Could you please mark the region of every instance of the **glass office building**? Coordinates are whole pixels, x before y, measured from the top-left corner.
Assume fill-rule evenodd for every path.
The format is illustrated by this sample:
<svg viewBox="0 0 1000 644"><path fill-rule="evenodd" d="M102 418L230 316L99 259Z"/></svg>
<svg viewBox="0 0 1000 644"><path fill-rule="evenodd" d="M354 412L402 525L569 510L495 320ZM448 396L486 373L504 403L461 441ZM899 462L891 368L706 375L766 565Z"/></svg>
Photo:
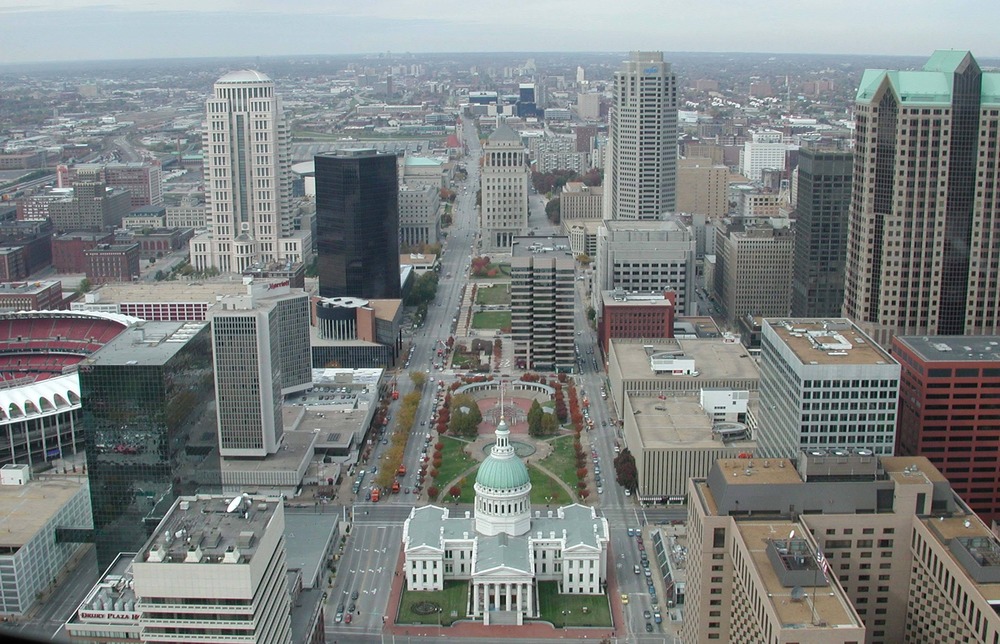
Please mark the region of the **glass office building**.
<svg viewBox="0 0 1000 644"><path fill-rule="evenodd" d="M221 491L215 415L210 403L214 398L210 326L203 322L148 322L122 334L80 365L80 383L98 566L104 570L120 552L140 549L178 495Z"/></svg>
<svg viewBox="0 0 1000 644"><path fill-rule="evenodd" d="M349 149L316 155L315 163L317 240L320 297L356 297L368 299L397 299L401 298L399 255L399 225L397 159L395 155L379 153L372 149Z"/></svg>

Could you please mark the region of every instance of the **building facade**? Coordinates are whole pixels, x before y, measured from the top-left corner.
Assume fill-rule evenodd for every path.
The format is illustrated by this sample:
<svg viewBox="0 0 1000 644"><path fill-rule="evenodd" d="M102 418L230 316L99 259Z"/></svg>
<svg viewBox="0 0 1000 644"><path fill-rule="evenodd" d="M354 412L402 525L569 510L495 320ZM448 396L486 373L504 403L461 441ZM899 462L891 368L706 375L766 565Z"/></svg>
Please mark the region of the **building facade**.
<svg viewBox="0 0 1000 644"><path fill-rule="evenodd" d="M588 186L581 182L567 182L559 196L560 221L564 222L568 220L584 219L591 220L602 218L604 196L602 186Z"/></svg>
<svg viewBox="0 0 1000 644"><path fill-rule="evenodd" d="M707 478L690 480L688 499L687 579L681 641L688 644L716 641L887 644L898 642L992 642L1000 636L1000 618L990 602L998 590L1000 541L967 507L928 460L920 457L877 457L868 452L853 449L843 455L802 453L797 460L730 459L717 461Z"/></svg>
<svg viewBox="0 0 1000 644"><path fill-rule="evenodd" d="M798 159L794 230L795 237L792 270L791 315L795 317L840 317L844 298L844 275L847 253L847 234L853 170L853 154L848 150L805 148L800 150Z"/></svg>
<svg viewBox="0 0 1000 644"><path fill-rule="evenodd" d="M218 489L220 485L215 419L210 407L215 398L210 330L205 323L148 323L119 335L99 352L80 363L80 398L84 401L82 423L85 434L88 472L99 569L105 569L122 551L136 551L163 517L178 495L201 489Z"/></svg>
<svg viewBox="0 0 1000 644"><path fill-rule="evenodd" d="M133 581L143 641L204 641L212 639L253 644L288 644L292 643L291 602L287 578L283 506L279 498L239 496L232 499L220 496L200 495L179 497L133 560Z"/></svg>
<svg viewBox="0 0 1000 644"><path fill-rule="evenodd" d="M675 313L674 302L677 296L669 291L658 295L654 294L631 295L621 291L606 291L602 294L603 304L598 324L598 335L601 346L606 355L609 348L611 339L628 338L638 339L649 338L672 338Z"/></svg>
<svg viewBox="0 0 1000 644"><path fill-rule="evenodd" d="M501 124L489 137L484 146L481 173L481 209L480 240L482 252L510 252L512 242L515 237L527 233L528 207L528 190L530 182L530 171L526 151L519 135L506 124Z"/></svg>
<svg viewBox="0 0 1000 644"><path fill-rule="evenodd" d="M533 237L513 238L513 253L511 261L511 331L516 366L524 369L569 372L574 371L574 295L575 259L569 249L569 239L564 237L548 238L544 244Z"/></svg>
<svg viewBox="0 0 1000 644"><path fill-rule="evenodd" d="M315 156L317 242L319 277L319 292L322 297L401 298L399 259L399 198L396 155L377 153L374 149L347 149Z"/></svg>
<svg viewBox="0 0 1000 644"><path fill-rule="evenodd" d="M717 301L727 322L734 327L737 320L746 315L781 316L789 314L791 294L791 267L794 244L794 234L789 220L785 219L751 220L732 220L716 229L714 288Z"/></svg>
<svg viewBox="0 0 1000 644"><path fill-rule="evenodd" d="M676 294L676 311L680 314L694 313L689 309L694 300L694 283L696 240L689 229L677 219L657 222L606 221L598 232L596 264L596 284L594 290L594 308L599 310L602 305L601 292L618 289L627 293L646 294L670 291Z"/></svg>
<svg viewBox="0 0 1000 644"><path fill-rule="evenodd" d="M866 449L878 455L890 455L894 453L900 372L900 364L849 320L843 318L819 319L771 319L763 320L760 361L761 367L759 428L756 434L760 456L768 458L793 457L805 449Z"/></svg>
<svg viewBox="0 0 1000 644"><path fill-rule="evenodd" d="M36 282L10 282L0 283L0 309L18 311L29 310L57 310L63 308L62 284L60 280L45 280Z"/></svg>
<svg viewBox="0 0 1000 644"><path fill-rule="evenodd" d="M121 188L111 188L99 181L77 181L72 189L72 194L49 203L48 214L56 228L61 231L101 231L120 226L123 219L130 211L131 193Z"/></svg>
<svg viewBox="0 0 1000 644"><path fill-rule="evenodd" d="M676 211L683 213L699 214L714 218L724 217L729 211L728 187L729 173L728 167L714 163L710 158L678 158L677 181L677 196Z"/></svg>
<svg viewBox="0 0 1000 644"><path fill-rule="evenodd" d="M1000 356L996 353L1000 336L894 336L893 354L901 364L900 397L896 439L897 453L902 456L923 456L929 459L948 480L953 489L987 524L1000 520L1000 477L990 459L1000 448L1000 418L995 411L995 398L1000 397Z"/></svg>
<svg viewBox="0 0 1000 644"><path fill-rule="evenodd" d="M201 244L192 244L192 263L197 270L215 268L225 273L240 272L254 263L282 261L286 258L281 239L293 235L289 135L280 99L270 78L260 72L245 70L229 73L216 81L212 97L206 101L206 128L203 134L203 145L206 219L208 231Z"/></svg>
<svg viewBox="0 0 1000 644"><path fill-rule="evenodd" d="M998 206L993 196L1000 178L1000 151L992 142L1000 133L998 72L983 72L969 51L943 50L935 52L920 71L866 70L856 94L854 142L855 162L848 237L844 313L887 347L892 335L962 335L997 334L1000 321L1000 290L996 289L1000 248L993 240Z"/></svg>
<svg viewBox="0 0 1000 644"><path fill-rule="evenodd" d="M758 182L762 180L764 170L778 170L782 172L787 170L787 155L790 147L783 142L783 137L782 133L772 130L753 131L750 140L745 142L743 148L740 152L740 174L752 181Z"/></svg>
<svg viewBox="0 0 1000 644"><path fill-rule="evenodd" d="M245 295L223 297L208 313L212 328L214 372L220 453L224 457L262 457L276 452L280 445L283 429L281 413L283 394L301 391L311 386L311 365L309 335L309 296L302 291L292 292L285 283L274 289L279 294L270 294L265 290Z"/></svg>
<svg viewBox="0 0 1000 644"><path fill-rule="evenodd" d="M400 187L398 199L399 203L399 240L401 245L417 246L437 243L440 233L440 219L439 214L441 202L440 195L440 189L429 185L424 185L417 187L410 187L405 185Z"/></svg>
<svg viewBox="0 0 1000 644"><path fill-rule="evenodd" d="M612 105L610 110L608 151L610 162L605 169L604 188L608 191L606 219L641 220L659 220L676 210L678 93L676 75L664 60L662 52L632 52L619 71L615 73Z"/></svg>
<svg viewBox="0 0 1000 644"><path fill-rule="evenodd" d="M128 282L138 279L140 275L140 246L137 242L129 244L99 244L83 251L85 262L85 271L88 279L94 284L101 284L113 282Z"/></svg>
<svg viewBox="0 0 1000 644"><path fill-rule="evenodd" d="M163 205L162 174L161 163L157 160L149 162L137 162L121 163L62 165L57 166L57 186L61 188L72 187L80 180L104 182L108 187L127 189L130 194L130 210L147 206L159 206Z"/></svg>

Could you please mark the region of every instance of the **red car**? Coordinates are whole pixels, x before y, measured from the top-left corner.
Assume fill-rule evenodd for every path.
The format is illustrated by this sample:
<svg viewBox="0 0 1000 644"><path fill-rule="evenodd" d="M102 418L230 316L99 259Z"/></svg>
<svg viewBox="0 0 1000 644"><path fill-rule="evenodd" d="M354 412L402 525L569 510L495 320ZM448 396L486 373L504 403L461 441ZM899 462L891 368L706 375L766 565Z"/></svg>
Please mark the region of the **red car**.
<svg viewBox="0 0 1000 644"><path fill-rule="evenodd" d="M352 620L352 616L349 612L344 618L344 623L349 624L350 624Z"/></svg>

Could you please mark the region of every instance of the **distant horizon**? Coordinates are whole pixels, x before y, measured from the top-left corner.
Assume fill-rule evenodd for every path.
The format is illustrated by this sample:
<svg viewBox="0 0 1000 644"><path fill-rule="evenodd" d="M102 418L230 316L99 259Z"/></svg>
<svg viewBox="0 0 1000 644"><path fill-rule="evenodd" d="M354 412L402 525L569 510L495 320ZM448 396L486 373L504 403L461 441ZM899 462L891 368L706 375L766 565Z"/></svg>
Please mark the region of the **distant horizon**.
<svg viewBox="0 0 1000 644"><path fill-rule="evenodd" d="M255 55L162 56L139 58L105 58L62 60L45 60L10 62L0 62L0 70L61 65L77 66L95 64L176 62L223 61L227 60L256 61L320 58L398 57L397 63L402 63L408 57L461 55L474 56L486 56L490 55L505 56L570 55L576 54L600 56L618 54L626 57L631 50L524 51L512 50L484 51L435 51L421 52L399 51L376 51L344 53L306 53ZM860 59L883 58L913 59L924 62L935 50L920 54L864 53L749 51L648 50L662 52L667 63L671 62L670 55L695 56L701 55L712 56L798 57L834 57ZM980 56L973 50L963 48L955 50L971 52L978 62L995 61L1000 69L1000 56Z"/></svg>
<svg viewBox="0 0 1000 644"><path fill-rule="evenodd" d="M921 56L938 49L968 49L981 58L1000 58L994 27L1000 22L1000 4L961 0L944 3L928 0L842 0L838 3L804 3L799 0L772 0L766 7L715 0L695 4L668 0L635 0L610 6L602 0L507 0L501 10L460 0L381 0L371 3L343 0L147 0L0 0L5 42L0 54L0 65L44 63L239 57L363 55L389 51L476 53L535 52L541 53L610 52L632 50L767 53L775 50L808 55Z"/></svg>

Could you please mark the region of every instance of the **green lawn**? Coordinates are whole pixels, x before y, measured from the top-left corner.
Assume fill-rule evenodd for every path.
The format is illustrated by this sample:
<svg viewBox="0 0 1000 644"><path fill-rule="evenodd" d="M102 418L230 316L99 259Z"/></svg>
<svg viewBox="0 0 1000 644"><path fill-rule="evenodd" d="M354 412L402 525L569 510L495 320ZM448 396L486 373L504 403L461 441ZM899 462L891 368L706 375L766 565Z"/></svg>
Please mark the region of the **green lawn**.
<svg viewBox="0 0 1000 644"><path fill-rule="evenodd" d="M572 486L576 481L576 460L573 445L574 438L570 436L565 436L548 441L553 449L552 453L542 461L543 465L563 481Z"/></svg>
<svg viewBox="0 0 1000 644"><path fill-rule="evenodd" d="M550 622L558 628L567 626L572 627L590 626L605 627L611 627L612 623L608 595L595 595L558 594L558 582L552 581L538 581L537 587L540 616L542 620Z"/></svg>
<svg viewBox="0 0 1000 644"><path fill-rule="evenodd" d="M481 286L477 289L476 298L476 303L482 305L510 305L511 299L507 285L495 285L488 287Z"/></svg>
<svg viewBox="0 0 1000 644"><path fill-rule="evenodd" d="M441 626L450 626L453 622L467 617L467 603L469 587L468 581L446 581L442 591L411 591L406 589L405 584L400 601L396 622L403 625L414 624L437 625L440 621ZM433 604L442 609L440 613L435 612L428 615L422 615L413 611L413 607L423 602Z"/></svg>
<svg viewBox="0 0 1000 644"><path fill-rule="evenodd" d="M463 450L469 443L465 441L443 435L440 439L444 446L442 453L442 462L438 478L432 483L440 488L441 498L445 498L447 491L441 487L447 485L458 475L476 463L474 459L465 454ZM467 485L471 490L471 484ZM433 460L433 449L431 455Z"/></svg>
<svg viewBox="0 0 1000 644"><path fill-rule="evenodd" d="M488 312L478 312L474 314L472 322L472 328L477 329L497 329L506 328L511 326L511 312L507 311L490 311Z"/></svg>
<svg viewBox="0 0 1000 644"><path fill-rule="evenodd" d="M480 364L478 357L468 354L455 353L452 357L452 365L457 368L472 369L478 367Z"/></svg>
<svg viewBox="0 0 1000 644"><path fill-rule="evenodd" d="M492 277L485 275L471 275L471 279L482 280L509 278L511 273L510 264L504 264L491 263L486 268L486 272L492 269L496 269L498 271L496 275Z"/></svg>
<svg viewBox="0 0 1000 644"><path fill-rule="evenodd" d="M535 467L529 465L528 468L529 475L532 486L530 498L531 503L535 505L542 505L547 503L547 497L551 497L548 503L559 505L566 505L574 501L569 498L565 490L560 486L550 477ZM575 475L574 473L573 484L575 485Z"/></svg>

